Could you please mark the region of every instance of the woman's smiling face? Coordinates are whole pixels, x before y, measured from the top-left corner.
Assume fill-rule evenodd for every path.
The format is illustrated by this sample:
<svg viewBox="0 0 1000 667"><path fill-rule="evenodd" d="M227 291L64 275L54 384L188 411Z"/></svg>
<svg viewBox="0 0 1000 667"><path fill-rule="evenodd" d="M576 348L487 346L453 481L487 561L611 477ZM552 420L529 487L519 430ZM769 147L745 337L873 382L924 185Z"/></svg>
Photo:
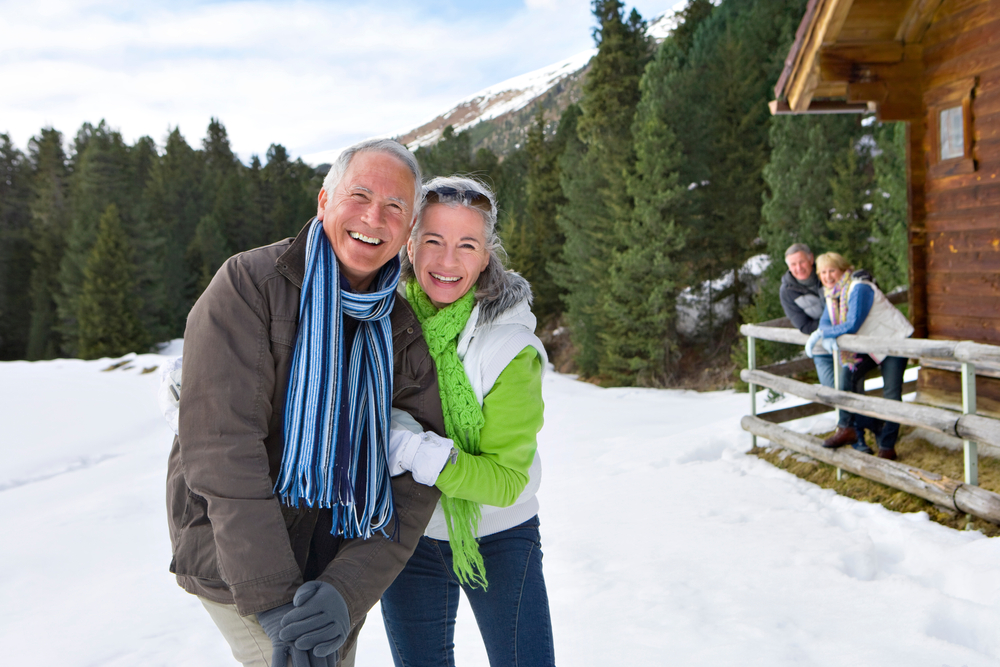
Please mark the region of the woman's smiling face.
<svg viewBox="0 0 1000 667"><path fill-rule="evenodd" d="M482 215L478 211L462 205L452 206L438 203L429 205L423 213L418 235L407 242L407 251L418 283L436 307L442 308L454 302L466 294L476 282L489 262Z"/></svg>
<svg viewBox="0 0 1000 667"><path fill-rule="evenodd" d="M833 287L841 278L846 271L831 265L826 265L818 270L820 281L824 287Z"/></svg>

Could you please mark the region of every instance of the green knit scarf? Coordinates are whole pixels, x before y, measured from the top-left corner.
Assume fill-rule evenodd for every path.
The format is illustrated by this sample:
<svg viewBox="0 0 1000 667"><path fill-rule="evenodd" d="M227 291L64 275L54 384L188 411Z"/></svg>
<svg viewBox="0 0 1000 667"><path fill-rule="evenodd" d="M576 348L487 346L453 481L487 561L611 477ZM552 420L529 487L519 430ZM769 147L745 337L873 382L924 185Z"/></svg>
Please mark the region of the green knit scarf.
<svg viewBox="0 0 1000 667"><path fill-rule="evenodd" d="M440 395L446 433L462 451L474 455L480 454L480 436L484 421L483 413L457 352L458 337L466 325L474 305L475 286L459 299L439 310L433 304L415 279L411 277L406 286L406 296L422 327L424 337L437 370ZM481 513L480 503L441 494L441 503L446 521L453 560L453 569L460 582L475 586L487 587L484 564L476 539Z"/></svg>

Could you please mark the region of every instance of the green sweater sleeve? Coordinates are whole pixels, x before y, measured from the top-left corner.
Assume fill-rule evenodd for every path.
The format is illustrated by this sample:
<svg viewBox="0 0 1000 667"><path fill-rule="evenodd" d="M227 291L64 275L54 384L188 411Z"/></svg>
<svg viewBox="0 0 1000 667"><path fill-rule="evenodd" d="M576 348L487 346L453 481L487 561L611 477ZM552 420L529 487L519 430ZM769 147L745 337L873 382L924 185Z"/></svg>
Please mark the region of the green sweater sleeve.
<svg viewBox="0 0 1000 667"><path fill-rule="evenodd" d="M538 353L533 347L527 347L518 354L501 373L493 387L484 398L483 410L485 422L481 434L479 456L460 452L456 464L447 464L435 484L446 495L489 505L505 507L514 503L528 482L528 472L537 448L537 434L543 423L543 407L541 383L542 367Z"/></svg>

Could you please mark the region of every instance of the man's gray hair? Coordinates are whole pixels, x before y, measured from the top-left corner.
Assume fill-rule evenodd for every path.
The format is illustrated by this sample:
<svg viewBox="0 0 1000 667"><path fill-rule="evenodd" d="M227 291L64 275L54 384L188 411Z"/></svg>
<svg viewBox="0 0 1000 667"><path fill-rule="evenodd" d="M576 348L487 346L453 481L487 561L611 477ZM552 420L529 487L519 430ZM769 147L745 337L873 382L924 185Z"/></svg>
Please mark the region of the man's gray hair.
<svg viewBox="0 0 1000 667"><path fill-rule="evenodd" d="M814 256L807 244L801 243L794 243L785 251L784 256L786 258L793 254L795 254L799 252L803 252L811 257Z"/></svg>
<svg viewBox="0 0 1000 667"><path fill-rule="evenodd" d="M392 139L370 139L358 143L345 149L337 158L331 166L324 179L322 187L330 197L340 184L354 156L360 153L380 153L389 155L398 159L409 169L414 179L414 199L412 211L414 218L419 211L422 198L422 191L420 186L422 178L419 164L412 152L402 144Z"/></svg>
<svg viewBox="0 0 1000 667"><path fill-rule="evenodd" d="M507 256L496 228L498 216L495 195L489 187L480 181L472 178L460 176L436 177L424 185L422 197L426 200L426 192L451 189L455 194L436 194L437 202L453 208L463 206L478 213L482 217L486 251L489 256L488 264L478 278L478 289L475 296L478 301L495 299L507 289L510 279L505 267ZM402 264L400 281L404 282L414 275L413 267L404 248L401 259ZM410 239L417 242L427 205L426 201L420 210L410 235ZM466 193L472 193L483 196L489 201L488 209L473 205L471 199Z"/></svg>

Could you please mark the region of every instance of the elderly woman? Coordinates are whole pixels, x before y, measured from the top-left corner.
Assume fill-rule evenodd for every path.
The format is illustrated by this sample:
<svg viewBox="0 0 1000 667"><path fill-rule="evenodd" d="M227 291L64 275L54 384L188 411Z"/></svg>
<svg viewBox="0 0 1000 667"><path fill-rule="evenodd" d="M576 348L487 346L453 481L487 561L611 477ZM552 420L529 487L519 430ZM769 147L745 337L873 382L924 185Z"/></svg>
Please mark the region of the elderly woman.
<svg viewBox="0 0 1000 667"><path fill-rule="evenodd" d="M816 264L826 299L826 307L817 330L810 338L809 349L820 339L834 339L845 334L895 338L909 337L915 329L874 284L866 272L852 272L852 267L840 254L829 252L817 257ZM841 355L843 387L850 387L857 393L863 393L865 375L876 366L880 367L883 379L883 398L901 401L903 377L908 359L902 357L861 354L843 351ZM864 440L864 429L872 431L876 437L879 458L897 459L895 444L898 437L899 424L855 414L852 418L853 426L838 431L824 442L825 447L837 447L852 441L855 449L867 453L873 453Z"/></svg>
<svg viewBox="0 0 1000 667"><path fill-rule="evenodd" d="M418 481L437 486L443 496L410 562L382 597L381 610L396 666L454 666L453 642L460 587L465 592L479 625L491 665L553 666L554 652L540 547L537 492L541 470L535 439L543 421L541 381L546 359L544 348L534 333L530 286L517 274L503 269L502 250L496 231L497 211L493 194L480 182L466 178L435 178L425 186L425 204L409 237L400 283L420 322L437 369L448 440L424 432L404 413L395 412L389 469L395 474L410 469Z"/></svg>

